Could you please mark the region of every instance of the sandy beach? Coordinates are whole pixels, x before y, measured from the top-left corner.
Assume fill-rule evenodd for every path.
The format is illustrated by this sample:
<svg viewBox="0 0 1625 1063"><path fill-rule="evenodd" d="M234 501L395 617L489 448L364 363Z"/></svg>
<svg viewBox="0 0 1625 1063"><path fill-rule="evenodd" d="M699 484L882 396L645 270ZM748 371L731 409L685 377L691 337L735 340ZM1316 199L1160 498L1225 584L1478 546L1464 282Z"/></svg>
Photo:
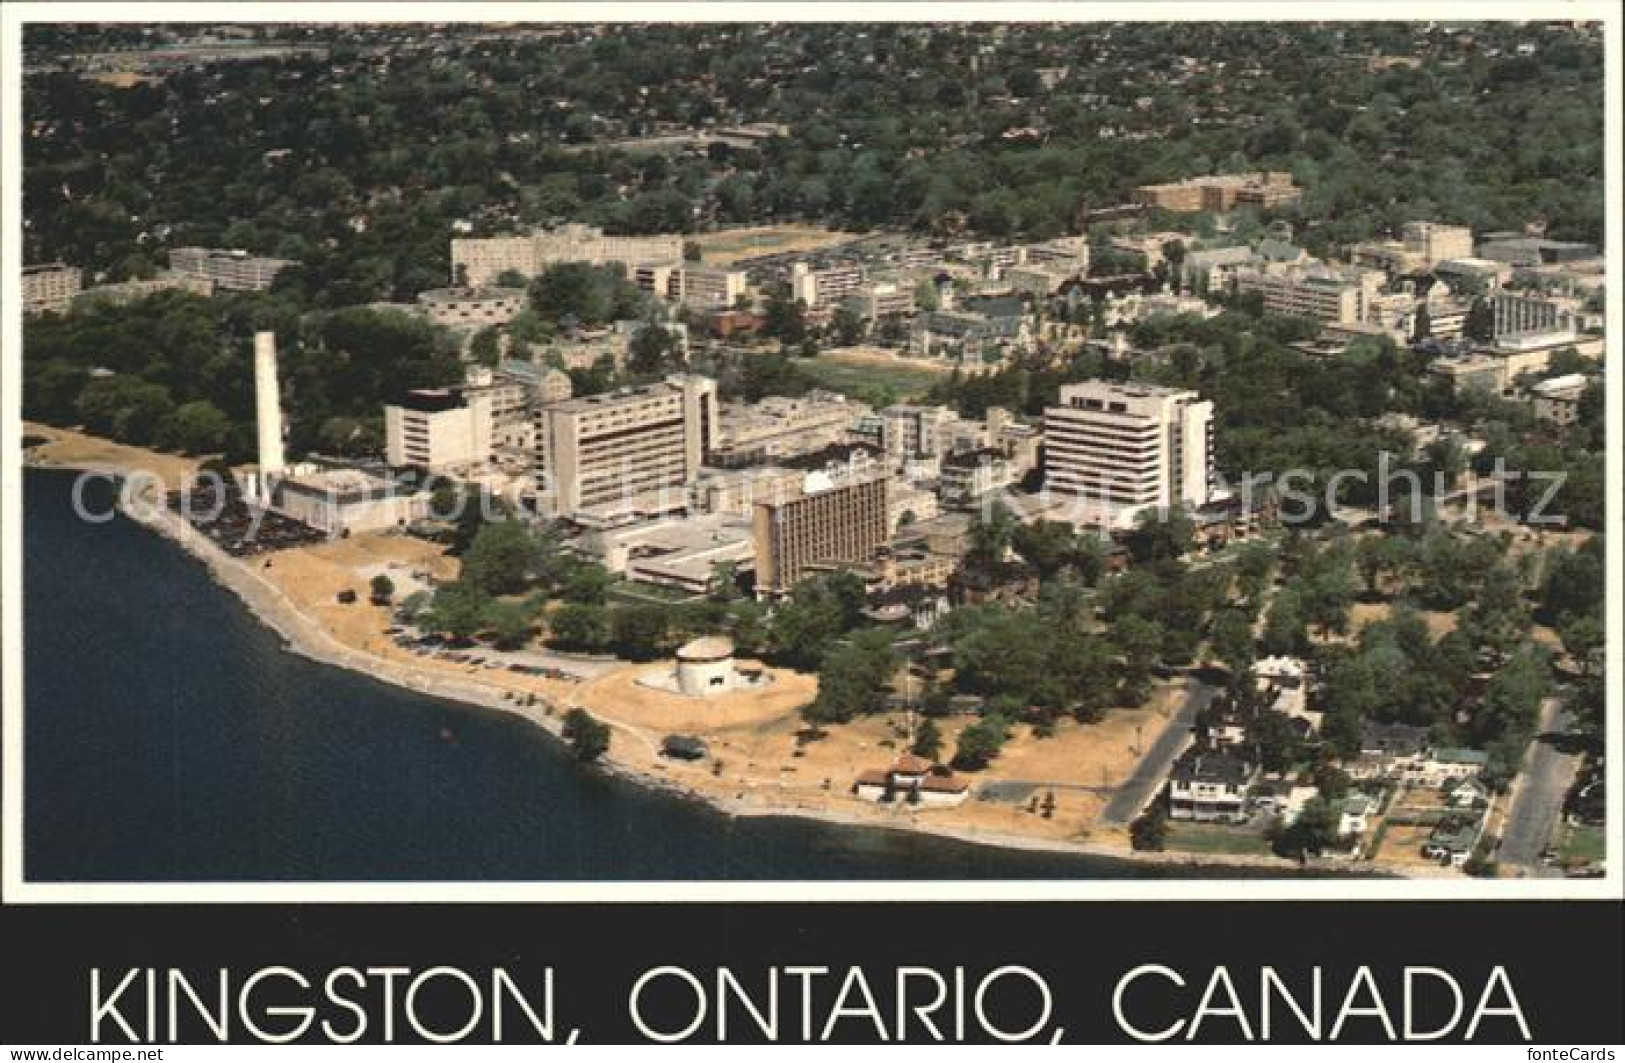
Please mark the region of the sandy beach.
<svg viewBox="0 0 1625 1063"><path fill-rule="evenodd" d="M1142 709L1112 714L1109 727L1069 725L1047 740L1016 743L999 765L999 779L1099 779L1099 787L1054 782L1055 812L1042 818L1026 801L969 800L954 809L925 809L902 802L875 804L850 796L851 779L859 769L885 767L896 754L900 721L878 716L843 726L839 739L801 744L798 708L816 693L816 677L772 668L768 694L741 693L680 705L639 683L644 674L670 665L604 666L574 682L413 656L382 633L390 613L377 605L338 605L336 591L357 586L358 574L388 566L407 567L444 579L453 563L425 545L395 536L385 549L369 536L240 560L229 556L177 514L163 507L154 487L125 499L126 515L184 548L284 641L289 651L407 689L522 717L559 741L563 714L569 707L582 706L615 728L615 741L597 769L711 807L729 815L798 817L845 825L925 832L977 845L1101 856L1170 865L1264 868L1292 874L1298 865L1269 855L1135 851L1124 832L1094 826L1112 786L1124 778L1165 722L1176 687ZM30 465L59 468L89 467L107 474L149 469L171 487L191 472L196 463L30 425L24 432L54 441L29 453ZM709 762L685 764L658 755L663 735L684 731L702 734L713 752ZM1311 864L1317 871L1426 875L1429 869L1324 861ZM967 721L941 721L946 749ZM1046 785L1037 782L1033 802Z"/></svg>

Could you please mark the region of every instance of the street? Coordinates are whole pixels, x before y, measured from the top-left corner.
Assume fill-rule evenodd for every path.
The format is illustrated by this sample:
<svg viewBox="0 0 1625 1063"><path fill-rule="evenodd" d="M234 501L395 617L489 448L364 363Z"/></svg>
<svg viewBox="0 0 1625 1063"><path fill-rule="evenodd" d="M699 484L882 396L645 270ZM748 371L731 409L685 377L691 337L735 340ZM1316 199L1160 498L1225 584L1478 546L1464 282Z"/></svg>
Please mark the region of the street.
<svg viewBox="0 0 1625 1063"><path fill-rule="evenodd" d="M1571 722L1564 701L1551 697L1543 703L1536 737L1525 756L1522 769L1514 785L1502 831L1498 862L1514 875L1547 875L1556 873L1540 864L1541 853L1553 838L1560 819L1563 802L1580 766L1581 755L1561 751L1554 739L1566 732Z"/></svg>
<svg viewBox="0 0 1625 1063"><path fill-rule="evenodd" d="M1196 682L1174 715L1130 776L1117 790L1102 813L1100 824L1107 827L1122 827L1131 823L1156 794L1167 777L1173 763L1194 739L1192 732L1197 715L1211 702L1218 692L1217 688Z"/></svg>

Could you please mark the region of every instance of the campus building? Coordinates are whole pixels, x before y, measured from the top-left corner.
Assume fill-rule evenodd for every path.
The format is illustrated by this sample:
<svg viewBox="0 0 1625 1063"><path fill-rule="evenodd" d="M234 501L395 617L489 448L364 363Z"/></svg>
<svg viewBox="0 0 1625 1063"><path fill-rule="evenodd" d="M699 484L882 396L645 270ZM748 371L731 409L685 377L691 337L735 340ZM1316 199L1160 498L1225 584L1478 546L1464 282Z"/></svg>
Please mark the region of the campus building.
<svg viewBox="0 0 1625 1063"><path fill-rule="evenodd" d="M418 295L419 308L434 323L450 328L473 329L505 325L526 307L527 293L523 288L481 288L445 288L426 290Z"/></svg>
<svg viewBox="0 0 1625 1063"><path fill-rule="evenodd" d="M386 459L391 466L416 466L436 473L485 462L491 458L493 439L493 404L490 394L468 393L452 389L421 389L408 392L398 400L384 407Z"/></svg>
<svg viewBox="0 0 1625 1063"><path fill-rule="evenodd" d="M1294 186L1292 174L1283 172L1262 172L1192 178L1180 182L1141 186L1135 190L1133 198L1137 204L1176 213L1189 213L1201 211L1226 212L1242 205L1270 209L1294 203L1302 197L1302 190Z"/></svg>
<svg viewBox="0 0 1625 1063"><path fill-rule="evenodd" d="M1211 481L1213 405L1193 392L1145 384L1091 381L1061 387L1060 405L1046 410L1044 431L1046 487L1092 504L1102 519L1116 523L1150 507L1199 506L1208 501Z"/></svg>
<svg viewBox="0 0 1625 1063"><path fill-rule="evenodd" d="M574 222L554 229L540 230L528 234L482 238L461 238L451 240L452 281L459 286L483 287L492 285L509 270L527 278L540 274L547 266L567 262L583 262L596 265L619 263L630 268L653 263L679 262L682 257L682 237L677 235L635 236L606 235L600 228Z"/></svg>
<svg viewBox="0 0 1625 1063"><path fill-rule="evenodd" d="M1261 295L1265 313L1303 317L1334 324L1352 324L1365 321L1381 288L1384 275L1375 271L1317 267L1313 268L1295 268L1280 272L1261 269L1239 270L1233 275L1237 293L1257 292Z"/></svg>
<svg viewBox="0 0 1625 1063"><path fill-rule="evenodd" d="M23 307L24 313L65 312L81 290L82 274L81 269L58 263L24 266L22 277Z"/></svg>
<svg viewBox="0 0 1625 1063"><path fill-rule="evenodd" d="M797 262L790 269L791 298L811 309L831 307L858 293L865 280L865 269L859 264L842 264L813 270L806 262Z"/></svg>
<svg viewBox="0 0 1625 1063"><path fill-rule="evenodd" d="M870 561L890 537L890 524L887 505L887 480L882 476L859 476L843 481L823 472L808 475L801 492L793 497L756 503L753 530L757 592L771 596L788 592L815 564L858 563Z"/></svg>
<svg viewBox="0 0 1625 1063"><path fill-rule="evenodd" d="M270 288L276 276L283 270L298 264L290 260L253 255L243 250L214 249L197 247L182 247L171 250L169 257L171 272L208 281L217 289L241 291L264 291Z"/></svg>
<svg viewBox="0 0 1625 1063"><path fill-rule="evenodd" d="M536 473L553 514L589 523L609 523L687 507L689 487L694 483L707 453L716 445L718 416L715 380L695 375L676 375L656 384L567 400L538 408L536 423Z"/></svg>

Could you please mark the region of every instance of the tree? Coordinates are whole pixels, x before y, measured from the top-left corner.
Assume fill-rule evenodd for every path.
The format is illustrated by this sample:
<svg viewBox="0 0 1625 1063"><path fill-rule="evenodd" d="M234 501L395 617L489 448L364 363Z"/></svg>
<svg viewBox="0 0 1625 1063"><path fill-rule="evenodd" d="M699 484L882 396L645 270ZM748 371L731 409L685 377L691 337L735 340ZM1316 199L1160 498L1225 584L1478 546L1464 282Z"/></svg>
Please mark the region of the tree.
<svg viewBox="0 0 1625 1063"><path fill-rule="evenodd" d="M588 652L602 652L610 646L612 637L608 610L600 605L566 603L552 612L548 620L551 641L560 648Z"/></svg>
<svg viewBox="0 0 1625 1063"><path fill-rule="evenodd" d="M1566 615L1558 628L1564 649L1579 668L1582 677L1590 677L1595 669L1600 670L1600 651L1606 643L1606 632L1600 615L1596 613Z"/></svg>
<svg viewBox="0 0 1625 1063"><path fill-rule="evenodd" d="M966 559L986 563L1001 562L1013 543L1016 524L1014 516L1002 500L995 498L973 521L969 530L969 546Z"/></svg>
<svg viewBox="0 0 1625 1063"><path fill-rule="evenodd" d="M1009 722L1000 716L991 715L965 728L959 735L955 754L951 763L955 769L970 771L983 769L998 755L1009 736Z"/></svg>
<svg viewBox="0 0 1625 1063"><path fill-rule="evenodd" d="M630 605L613 609L610 614L611 643L616 654L631 660L648 660L659 656L664 652L669 623L667 608L659 605Z"/></svg>
<svg viewBox="0 0 1625 1063"><path fill-rule="evenodd" d="M225 449L232 429L232 423L225 413L208 400L198 400L178 406L161 425L157 433L156 441L160 447L179 451L184 454L217 453Z"/></svg>
<svg viewBox="0 0 1625 1063"><path fill-rule="evenodd" d="M1262 642L1264 651L1271 655L1295 655L1303 653L1307 647L1307 626L1300 594L1294 587L1285 587L1276 594L1268 611Z"/></svg>
<svg viewBox="0 0 1625 1063"><path fill-rule="evenodd" d="M826 655L820 670L817 698L803 711L808 719L816 724L849 722L855 716L879 711L884 708L892 679L902 661L894 648L891 631L883 628L871 628L853 634L850 638L833 646Z"/></svg>
<svg viewBox="0 0 1625 1063"><path fill-rule="evenodd" d="M1127 546L1135 560L1142 563L1179 559L1189 552L1194 542L1194 525L1189 516L1177 509L1162 511L1152 508L1139 515L1134 530L1128 535Z"/></svg>
<svg viewBox="0 0 1625 1063"><path fill-rule="evenodd" d="M1165 847L1169 828L1167 808L1162 800L1156 800L1130 825L1130 838L1132 847L1137 851L1162 851Z"/></svg>
<svg viewBox="0 0 1625 1063"><path fill-rule="evenodd" d="M1210 645L1213 653L1238 680L1249 672L1255 658L1255 640L1251 623L1243 613L1234 609L1225 609L1215 614L1210 635Z"/></svg>
<svg viewBox="0 0 1625 1063"><path fill-rule="evenodd" d="M436 590L429 609L420 620L420 626L460 639L472 637L484 627L490 599L480 588L467 582L459 581L444 585Z"/></svg>
<svg viewBox="0 0 1625 1063"><path fill-rule="evenodd" d="M941 732L935 721L929 718L923 718L915 730L914 739L910 750L914 755L934 762L940 757L943 743Z"/></svg>
<svg viewBox="0 0 1625 1063"><path fill-rule="evenodd" d="M1255 608L1261 604L1264 593L1269 586L1275 563L1275 554L1273 549L1265 543L1251 543L1242 548L1235 561L1237 592Z"/></svg>
<svg viewBox="0 0 1625 1063"><path fill-rule="evenodd" d="M594 762L609 750L611 739L611 728L591 715L584 709L576 706L565 714L562 735L570 744L577 760L584 763Z"/></svg>
<svg viewBox="0 0 1625 1063"><path fill-rule="evenodd" d="M370 583L370 590L372 598L381 602L388 602L392 597L396 589L393 581L386 573L379 573L373 577Z"/></svg>
<svg viewBox="0 0 1625 1063"><path fill-rule="evenodd" d="M487 612L487 625L497 648L505 650L517 649L530 641L533 633L533 611L523 604L509 601L492 602Z"/></svg>
<svg viewBox="0 0 1625 1063"><path fill-rule="evenodd" d="M1336 844L1338 837L1338 817L1329 804L1319 796L1307 802L1291 825L1280 831L1275 843L1276 852L1285 856L1301 858L1307 855L1319 855Z"/></svg>
<svg viewBox="0 0 1625 1063"><path fill-rule="evenodd" d="M1494 310L1486 298L1480 297L1473 301L1465 317L1463 327L1463 336L1467 339L1480 344L1492 342L1494 334Z"/></svg>
<svg viewBox="0 0 1625 1063"><path fill-rule="evenodd" d="M527 586L538 558L537 544L530 531L522 522L512 518L483 524L463 560L462 578L490 595L516 594Z"/></svg>

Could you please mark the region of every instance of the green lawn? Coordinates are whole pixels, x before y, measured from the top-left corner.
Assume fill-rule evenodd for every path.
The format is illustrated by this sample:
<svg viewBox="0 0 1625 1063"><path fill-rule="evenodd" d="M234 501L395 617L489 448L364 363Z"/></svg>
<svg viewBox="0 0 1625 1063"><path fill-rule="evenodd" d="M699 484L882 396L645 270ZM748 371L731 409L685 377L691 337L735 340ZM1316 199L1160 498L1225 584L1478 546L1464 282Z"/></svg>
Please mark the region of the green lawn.
<svg viewBox="0 0 1625 1063"><path fill-rule="evenodd" d="M796 359L796 370L817 382L819 386L871 403L903 401L923 394L932 385L947 375L934 367L849 361L823 356L810 359Z"/></svg>
<svg viewBox="0 0 1625 1063"><path fill-rule="evenodd" d="M1564 828L1563 837L1559 850L1561 858L1566 862L1584 863L1604 861L1607 836L1602 828L1593 826L1574 826Z"/></svg>
<svg viewBox="0 0 1625 1063"><path fill-rule="evenodd" d="M1169 850L1199 854L1252 855L1268 855L1271 851L1268 843L1258 830L1248 827L1178 822L1170 822L1165 848Z"/></svg>
<svg viewBox="0 0 1625 1063"><path fill-rule="evenodd" d="M605 594L611 603L632 604L667 604L693 600L696 596L682 589L657 585L619 581L610 585Z"/></svg>

